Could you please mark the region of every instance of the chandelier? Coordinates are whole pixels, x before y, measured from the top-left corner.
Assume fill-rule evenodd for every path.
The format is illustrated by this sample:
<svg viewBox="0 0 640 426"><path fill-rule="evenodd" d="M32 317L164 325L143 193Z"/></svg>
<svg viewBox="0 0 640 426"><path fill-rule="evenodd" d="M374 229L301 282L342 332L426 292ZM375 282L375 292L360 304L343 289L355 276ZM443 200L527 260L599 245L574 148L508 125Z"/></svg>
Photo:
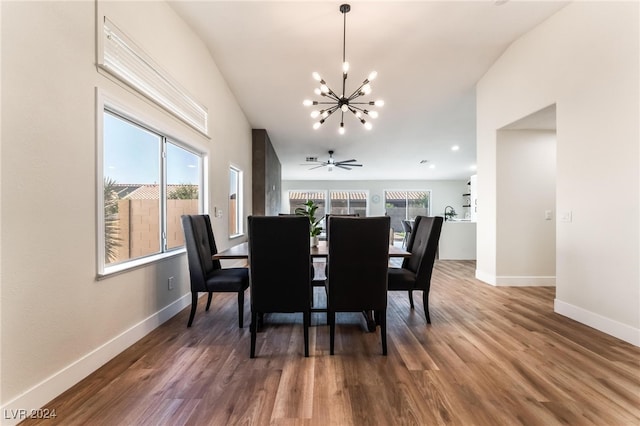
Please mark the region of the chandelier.
<svg viewBox="0 0 640 426"><path fill-rule="evenodd" d="M321 109L311 111L311 117L315 119L320 117L319 121L314 123L313 128L318 129L324 123L327 118L335 112L339 111L341 117L338 131L342 136L345 132L344 121L345 113L351 112L364 126L367 130L371 130L372 124L364 118L378 118L378 111L367 109L367 107L382 107L385 102L381 100L371 101L366 101L360 98L371 94L371 87L370 82L376 78L377 74L375 71L371 72L358 88L349 95L346 95L346 84L349 68L349 64L346 60L345 50L346 42L346 15L350 10L350 4L342 4L339 9L343 16L343 46L342 79L342 90L339 95L329 87L323 78L317 72L313 72L313 78L320 83L320 87L315 89L314 93L318 96L322 96L324 99L320 101L304 99L303 106L310 106L321 105Z"/></svg>

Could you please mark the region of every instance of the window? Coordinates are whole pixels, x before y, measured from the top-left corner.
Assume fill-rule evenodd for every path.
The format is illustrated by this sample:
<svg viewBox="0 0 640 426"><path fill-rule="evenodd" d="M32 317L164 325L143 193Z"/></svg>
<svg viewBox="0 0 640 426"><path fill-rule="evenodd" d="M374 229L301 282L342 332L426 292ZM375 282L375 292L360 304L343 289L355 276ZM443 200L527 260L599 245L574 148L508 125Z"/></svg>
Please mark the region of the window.
<svg viewBox="0 0 640 426"><path fill-rule="evenodd" d="M398 190L384 191L385 201L385 214L391 217L391 227L394 231L394 238L399 239L403 238L401 220L410 220L419 215L430 216L430 191L426 190L414 190L408 191Z"/></svg>
<svg viewBox="0 0 640 426"><path fill-rule="evenodd" d="M330 191L330 214L357 214L361 217L367 217L367 203L368 195L367 191Z"/></svg>
<svg viewBox="0 0 640 426"><path fill-rule="evenodd" d="M229 205L229 233L230 237L242 235L243 231L243 223L242 202L243 198L242 191L242 171L232 166L230 169Z"/></svg>
<svg viewBox="0 0 640 426"><path fill-rule="evenodd" d="M156 256L184 246L184 240L180 217L184 214L197 214L202 211L203 156L157 132L105 106L102 119L102 175L99 180L99 192L102 196L99 209L101 229L99 233L100 250L99 273L103 274L125 269L152 259Z"/></svg>
<svg viewBox="0 0 640 426"><path fill-rule="evenodd" d="M289 191L289 213L294 215L296 207L302 207L307 200L312 200L318 205L318 209L316 210L315 217L318 218L324 217L326 213L326 191Z"/></svg>

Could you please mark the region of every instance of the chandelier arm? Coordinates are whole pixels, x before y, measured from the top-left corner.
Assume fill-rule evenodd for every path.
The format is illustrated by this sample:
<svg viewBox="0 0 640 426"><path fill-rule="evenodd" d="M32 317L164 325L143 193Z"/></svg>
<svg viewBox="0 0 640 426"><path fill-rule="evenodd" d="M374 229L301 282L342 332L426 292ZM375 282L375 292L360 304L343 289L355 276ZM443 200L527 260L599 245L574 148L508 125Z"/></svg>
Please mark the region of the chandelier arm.
<svg viewBox="0 0 640 426"><path fill-rule="evenodd" d="M359 97L362 96L361 93L361 89L370 81L366 80L347 98L350 101Z"/></svg>

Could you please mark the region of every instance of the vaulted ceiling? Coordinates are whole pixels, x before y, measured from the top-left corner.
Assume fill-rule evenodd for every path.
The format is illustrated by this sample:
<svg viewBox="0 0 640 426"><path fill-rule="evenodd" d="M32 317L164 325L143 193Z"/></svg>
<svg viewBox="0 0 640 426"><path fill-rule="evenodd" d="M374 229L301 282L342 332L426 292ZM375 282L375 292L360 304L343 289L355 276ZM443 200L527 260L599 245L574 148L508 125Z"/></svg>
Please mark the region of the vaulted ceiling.
<svg viewBox="0 0 640 426"><path fill-rule="evenodd" d="M339 10L340 3L327 1L180 1L170 2L171 6L202 38L253 128L266 129L282 164L282 176L285 180L358 179L465 179L472 174L476 159L475 85L509 45L563 7L567 2L545 1L352 1L346 24L346 59L351 65L346 91L354 91L373 69L379 73L368 99L382 99L386 102L370 131L350 114L345 114L346 134L338 135L340 117L334 113L317 131L312 128L311 108L302 106L303 99L319 99L312 92L319 85L312 77L312 71L318 71L334 90L340 87L343 39L343 16ZM304 158L311 156L326 160L328 150L334 150L336 160L356 159L365 166L348 170L310 169Z"/></svg>

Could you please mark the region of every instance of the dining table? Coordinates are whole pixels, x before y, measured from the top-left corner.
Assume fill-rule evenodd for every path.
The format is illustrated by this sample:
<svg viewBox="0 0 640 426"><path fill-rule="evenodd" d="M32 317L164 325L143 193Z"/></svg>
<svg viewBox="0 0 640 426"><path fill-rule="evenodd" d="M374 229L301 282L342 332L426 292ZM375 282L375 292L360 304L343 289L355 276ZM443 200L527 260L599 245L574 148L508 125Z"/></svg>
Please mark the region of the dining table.
<svg viewBox="0 0 640 426"><path fill-rule="evenodd" d="M215 260L225 260L244 259L248 260L249 256L249 246L248 242L244 242L217 253L211 257ZM328 258L329 254L327 241L319 241L318 244L310 248L310 256L313 258ZM407 258L411 256L411 253L401 248L394 245L389 245L389 258ZM373 332L376 328L376 323L372 312L368 311L363 312L367 326L368 331ZM326 310L318 309L313 309L313 312L326 312Z"/></svg>
<svg viewBox="0 0 640 426"><path fill-rule="evenodd" d="M213 260L249 259L249 249L248 242L244 242L213 255ZM312 258L327 258L329 254L327 241L319 241L316 246L311 247L310 254ZM389 258L406 258L411 256L411 253L401 248L394 245L389 245Z"/></svg>

